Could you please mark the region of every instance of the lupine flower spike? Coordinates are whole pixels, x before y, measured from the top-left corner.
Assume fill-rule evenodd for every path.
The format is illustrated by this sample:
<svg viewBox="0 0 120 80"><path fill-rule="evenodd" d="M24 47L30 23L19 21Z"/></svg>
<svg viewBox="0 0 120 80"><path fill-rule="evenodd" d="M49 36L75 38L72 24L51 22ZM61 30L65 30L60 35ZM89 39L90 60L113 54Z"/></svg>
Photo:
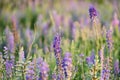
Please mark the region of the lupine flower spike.
<svg viewBox="0 0 120 80"><path fill-rule="evenodd" d="M12 73L14 65L14 64L13 60L6 60L5 64L7 77L9 78L12 77Z"/></svg>
<svg viewBox="0 0 120 80"><path fill-rule="evenodd" d="M12 54L14 52L15 46L14 41L14 37L12 33L8 27L5 29L5 32L7 41L7 45L8 51L10 51Z"/></svg>
<svg viewBox="0 0 120 80"><path fill-rule="evenodd" d="M117 59L114 64L114 74L117 76L120 72L119 65L119 61Z"/></svg>
<svg viewBox="0 0 120 80"><path fill-rule="evenodd" d="M95 6L90 6L89 11L89 15L91 20L94 20L95 17L97 17L97 12L95 8L93 7Z"/></svg>
<svg viewBox="0 0 120 80"><path fill-rule="evenodd" d="M34 64L32 61L27 67L26 76L26 80L34 80L35 79L35 75Z"/></svg>
<svg viewBox="0 0 120 80"><path fill-rule="evenodd" d="M106 39L108 40L106 40L108 48L110 53L112 52L113 46L112 34L112 30L108 30L106 33Z"/></svg>
<svg viewBox="0 0 120 80"><path fill-rule="evenodd" d="M61 42L61 38L59 34L57 34L54 38L53 44L54 52L56 60L58 73L59 74L61 79L59 80L63 80L62 79L63 75L62 77L63 73L62 64L61 51L61 46L60 48Z"/></svg>
<svg viewBox="0 0 120 80"><path fill-rule="evenodd" d="M43 61L40 65L40 72L39 76L40 74L39 80L48 80L48 77L49 67L47 63Z"/></svg>
<svg viewBox="0 0 120 80"><path fill-rule="evenodd" d="M63 60L63 66L64 72L66 79L66 80L70 80L72 75L72 66L73 68L72 64L72 60L71 55L68 51L67 53L65 53Z"/></svg>

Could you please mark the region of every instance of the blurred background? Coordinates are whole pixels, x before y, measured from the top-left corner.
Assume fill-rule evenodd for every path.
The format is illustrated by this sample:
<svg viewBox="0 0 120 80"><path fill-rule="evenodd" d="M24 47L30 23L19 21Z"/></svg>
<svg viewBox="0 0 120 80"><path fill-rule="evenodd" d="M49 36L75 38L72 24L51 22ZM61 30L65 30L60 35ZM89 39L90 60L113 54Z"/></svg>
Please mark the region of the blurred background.
<svg viewBox="0 0 120 80"><path fill-rule="evenodd" d="M79 18L84 17L88 17L88 7L92 4L94 4L97 8L101 21L102 22L106 24L107 23L112 19L112 15L115 10L119 15L120 9L120 0L0 0L0 32L4 32L3 31L7 25L8 26L10 27L12 24L12 17L14 16L15 20L16 18L17 24L15 25L19 25L19 27L27 28L25 27L30 26L32 29L34 26L34 25L37 21L38 16L42 16L42 18L49 20L50 15L49 17L50 12L56 11L59 14L65 16L63 15L69 14L67 15L68 17L71 13L74 20L79 20Z"/></svg>
<svg viewBox="0 0 120 80"><path fill-rule="evenodd" d="M50 48L50 46L52 42L54 33L56 33L59 26L61 26L61 32L63 32L65 38L71 37L69 36L69 31L70 29L66 27L71 26L70 21L72 21L78 26L81 28L86 26L90 26L89 23L90 22L88 8L89 10L89 6L94 5L97 10L98 17L100 21L102 26L108 26L108 27L112 24L112 20L114 15L114 13L116 13L118 18L120 17L119 15L120 9L120 0L0 0L0 36L1 36L0 40L1 46L2 44L1 49L6 45L5 29L7 28L11 29L10 30L13 34L16 41L14 42L18 42L17 41L27 49L27 48L30 44L35 36L35 43L38 43L39 48L47 49L45 45ZM28 45L25 44L27 43ZM78 24L79 22L79 26ZM36 31L35 30L36 27Z"/></svg>

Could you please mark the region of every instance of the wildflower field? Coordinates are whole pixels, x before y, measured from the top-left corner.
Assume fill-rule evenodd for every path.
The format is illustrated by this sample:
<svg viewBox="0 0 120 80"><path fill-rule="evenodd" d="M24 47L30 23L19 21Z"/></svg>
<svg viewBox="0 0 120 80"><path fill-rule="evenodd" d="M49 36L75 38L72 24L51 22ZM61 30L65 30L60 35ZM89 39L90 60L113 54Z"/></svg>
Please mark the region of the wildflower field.
<svg viewBox="0 0 120 80"><path fill-rule="evenodd" d="M120 0L0 0L0 80L120 80L120 19L119 21L120 15Z"/></svg>

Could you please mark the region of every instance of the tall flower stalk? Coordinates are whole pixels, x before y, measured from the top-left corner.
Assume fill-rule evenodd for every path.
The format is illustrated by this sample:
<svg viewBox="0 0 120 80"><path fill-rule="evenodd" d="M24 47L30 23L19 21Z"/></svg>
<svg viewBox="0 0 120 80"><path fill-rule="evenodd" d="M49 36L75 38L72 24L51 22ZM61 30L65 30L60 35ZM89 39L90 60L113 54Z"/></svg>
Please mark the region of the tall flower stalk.
<svg viewBox="0 0 120 80"><path fill-rule="evenodd" d="M104 60L104 64L102 70L102 74L100 80L109 80L110 76L109 61L109 58L108 58Z"/></svg>
<svg viewBox="0 0 120 80"><path fill-rule="evenodd" d="M6 72L7 78L12 78L12 76L14 64L13 60L6 60L5 65Z"/></svg>
<svg viewBox="0 0 120 80"><path fill-rule="evenodd" d="M54 38L53 45L55 57L56 58L57 70L59 75L58 78L60 75L60 80L63 80L63 75L62 62L62 58L61 53L62 55L61 50L61 46L60 48L61 42L61 38L59 34L57 34Z"/></svg>
<svg viewBox="0 0 120 80"><path fill-rule="evenodd" d="M116 60L114 63L114 78L118 79L118 75L120 74L119 61L120 60Z"/></svg>
<svg viewBox="0 0 120 80"><path fill-rule="evenodd" d="M34 64L32 61L27 67L26 74L26 80L34 80L35 79L35 75Z"/></svg>
<svg viewBox="0 0 120 80"><path fill-rule="evenodd" d="M15 49L14 37L12 33L8 27L5 29L6 38L7 42L7 47L9 52L12 53L16 50Z"/></svg>
<svg viewBox="0 0 120 80"><path fill-rule="evenodd" d="M113 55L112 57L113 53L112 55L113 47L113 43L112 34L112 30L109 29L106 33L106 40L108 48L109 56L109 70L112 71L113 69ZM111 79L113 75L112 74L110 71L110 79Z"/></svg>
<svg viewBox="0 0 120 80"><path fill-rule="evenodd" d="M72 57L70 53L68 52L66 53L65 54L63 60L63 65L64 73L66 80L70 80L72 75L72 66L73 68L72 62L72 58L70 57Z"/></svg>
<svg viewBox="0 0 120 80"><path fill-rule="evenodd" d="M90 6L89 10L89 14L92 26L92 31L93 29L92 34L94 37L96 41L96 42L97 54L98 52L99 47L100 43L99 45L99 39L101 42L101 37L100 39L101 35L101 25L99 21L97 11L93 5L91 6Z"/></svg>
<svg viewBox="0 0 120 80"><path fill-rule="evenodd" d="M40 72L39 76L40 74L39 80L48 80L48 77L49 67L47 63L43 61L40 65Z"/></svg>
<svg viewBox="0 0 120 80"><path fill-rule="evenodd" d="M99 56L101 65L100 68L101 66L101 72L100 77L101 75L100 80L104 79L103 78L103 76L102 78L103 74L104 62L104 46L102 46L99 52Z"/></svg>
<svg viewBox="0 0 120 80"><path fill-rule="evenodd" d="M112 34L112 30L108 30L106 33L106 40L109 52L110 52L110 56L113 49L113 45Z"/></svg>

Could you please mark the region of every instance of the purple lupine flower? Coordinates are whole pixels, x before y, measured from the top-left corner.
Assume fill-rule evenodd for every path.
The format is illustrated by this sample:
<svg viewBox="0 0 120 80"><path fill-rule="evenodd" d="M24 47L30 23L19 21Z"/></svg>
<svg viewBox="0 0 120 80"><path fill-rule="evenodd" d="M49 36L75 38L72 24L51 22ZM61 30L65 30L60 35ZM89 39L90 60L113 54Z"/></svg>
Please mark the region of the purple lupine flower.
<svg viewBox="0 0 120 80"><path fill-rule="evenodd" d="M56 73L53 73L52 76L52 80L57 80L57 76Z"/></svg>
<svg viewBox="0 0 120 80"><path fill-rule="evenodd" d="M91 19L95 19L93 18L97 16L97 12L95 8L93 7L95 6L90 6L89 11L90 20Z"/></svg>
<svg viewBox="0 0 120 80"><path fill-rule="evenodd" d="M110 30L109 29L106 33L106 40L107 38L106 42L107 40L107 45L110 52L112 51L113 45L112 35L112 31Z"/></svg>
<svg viewBox="0 0 120 80"><path fill-rule="evenodd" d="M90 59L91 57L91 61L94 65L95 61L95 54L93 50L91 53Z"/></svg>
<svg viewBox="0 0 120 80"><path fill-rule="evenodd" d="M112 26L115 27L119 25L119 20L116 12L115 11L113 15Z"/></svg>
<svg viewBox="0 0 120 80"><path fill-rule="evenodd" d="M110 72L109 63L109 58L105 58L107 59L104 59L104 63L102 67L102 71L101 75L100 80L109 80L110 76Z"/></svg>
<svg viewBox="0 0 120 80"><path fill-rule="evenodd" d="M120 71L119 66L119 60L116 60L114 64L114 74L117 75L118 75Z"/></svg>
<svg viewBox="0 0 120 80"><path fill-rule="evenodd" d="M49 66L46 62L43 61L40 65L40 76L39 80L47 80L48 78Z"/></svg>
<svg viewBox="0 0 120 80"><path fill-rule="evenodd" d="M37 68L40 69L41 63L43 62L43 58L39 57L41 58L37 58L36 61Z"/></svg>
<svg viewBox="0 0 120 80"><path fill-rule="evenodd" d="M60 46L61 42L61 38L59 34L57 34L54 38L53 46L56 59L57 66L58 64L62 64L60 63L61 61L61 50Z"/></svg>
<svg viewBox="0 0 120 80"><path fill-rule="evenodd" d="M5 65L5 66L7 77L12 77L12 70L14 66L14 64L13 60L6 60Z"/></svg>
<svg viewBox="0 0 120 80"><path fill-rule="evenodd" d="M26 76L26 80L34 80L35 76L34 65L34 63L32 61L27 67Z"/></svg>
<svg viewBox="0 0 120 80"><path fill-rule="evenodd" d="M118 27L120 33L120 19L119 21L119 24Z"/></svg>
<svg viewBox="0 0 120 80"><path fill-rule="evenodd" d="M53 13L53 18L55 22L55 26L58 27L61 25L63 19L64 18L55 11Z"/></svg>
<svg viewBox="0 0 120 80"><path fill-rule="evenodd" d="M63 75L62 77L63 73L62 65L61 52L61 47L60 46L61 42L61 38L59 34L57 34L54 38L53 44L54 52L56 60L57 67L58 73L61 79L63 79Z"/></svg>
<svg viewBox="0 0 120 80"><path fill-rule="evenodd" d="M79 55L80 59L80 63L83 64L84 58L84 54L82 53Z"/></svg>
<svg viewBox="0 0 120 80"><path fill-rule="evenodd" d="M86 60L87 64L90 65L91 65L95 63L95 55L93 50L91 53L91 56L87 57Z"/></svg>
<svg viewBox="0 0 120 80"><path fill-rule="evenodd" d="M14 52L15 45L14 42L14 37L12 33L13 32L10 32L9 28L6 28L5 31L7 42L7 46L9 51L12 53Z"/></svg>
<svg viewBox="0 0 120 80"><path fill-rule="evenodd" d="M43 24L42 33L43 35L47 35L48 34L48 30L50 25L50 22L45 22L47 23Z"/></svg>
<svg viewBox="0 0 120 80"><path fill-rule="evenodd" d="M65 76L66 78L70 78L72 74L72 62L71 53L67 52L68 53L65 53L63 60L62 64L63 62L62 68L63 66Z"/></svg>
<svg viewBox="0 0 120 80"><path fill-rule="evenodd" d="M87 64L91 64L91 61L90 57L87 57L86 60Z"/></svg>
<svg viewBox="0 0 120 80"><path fill-rule="evenodd" d="M83 57L84 57L84 54L82 53L78 56Z"/></svg>
<svg viewBox="0 0 120 80"><path fill-rule="evenodd" d="M102 74L100 80L109 80L110 74L110 72L108 64L105 64L102 70Z"/></svg>
<svg viewBox="0 0 120 80"><path fill-rule="evenodd" d="M101 75L100 73L101 77L101 80L105 80L103 78L104 73L106 70L104 68L104 56L103 49L104 51L104 47L103 45L98 54L100 58L101 66Z"/></svg>
<svg viewBox="0 0 120 80"><path fill-rule="evenodd" d="M56 53L60 53L60 50L61 38L59 34L57 34L54 38L53 46L55 54Z"/></svg>
<svg viewBox="0 0 120 80"><path fill-rule="evenodd" d="M33 33L29 28L27 28L25 33L27 42L28 42L28 47L30 45L33 39L34 38Z"/></svg>
<svg viewBox="0 0 120 80"><path fill-rule="evenodd" d="M75 36L75 28L74 24L72 20L69 21L70 31L70 39L73 40Z"/></svg>

